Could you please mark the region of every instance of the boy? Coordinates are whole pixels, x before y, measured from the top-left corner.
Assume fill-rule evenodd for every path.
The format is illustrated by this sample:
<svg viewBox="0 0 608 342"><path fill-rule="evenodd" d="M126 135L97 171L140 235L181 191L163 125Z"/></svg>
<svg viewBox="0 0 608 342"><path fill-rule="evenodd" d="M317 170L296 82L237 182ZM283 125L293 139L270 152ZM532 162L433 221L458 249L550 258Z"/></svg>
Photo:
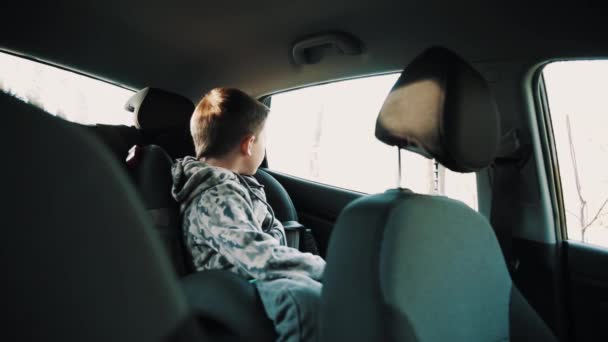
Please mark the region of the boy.
<svg viewBox="0 0 608 342"><path fill-rule="evenodd" d="M186 243L198 271L213 269L229 270L255 282L267 314L274 323L280 341L304 341L313 339L314 334L316 309L321 289L320 281L326 264L322 258L287 247L284 229L280 222L274 218L272 210L266 202L263 187L252 177L262 162L265 152L265 122L269 111L267 107L238 89L216 88L207 93L197 106L193 114L190 127L196 150L196 158L188 157L178 161L173 168L173 195L180 204Z"/></svg>

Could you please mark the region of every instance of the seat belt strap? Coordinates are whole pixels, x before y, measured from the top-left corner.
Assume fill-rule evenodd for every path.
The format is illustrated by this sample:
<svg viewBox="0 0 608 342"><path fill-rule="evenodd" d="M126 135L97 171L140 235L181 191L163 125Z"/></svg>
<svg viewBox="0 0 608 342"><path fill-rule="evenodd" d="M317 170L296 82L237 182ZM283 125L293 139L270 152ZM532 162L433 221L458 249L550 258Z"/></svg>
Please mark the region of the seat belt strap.
<svg viewBox="0 0 608 342"><path fill-rule="evenodd" d="M513 256L512 245L513 239L512 232L516 224L515 220L516 216L513 211L517 204L518 194L518 190L519 168L516 163L506 163L504 164L495 164L492 168L492 199L490 217L490 221L504 256L508 268L510 273L516 271L518 265L517 258Z"/></svg>

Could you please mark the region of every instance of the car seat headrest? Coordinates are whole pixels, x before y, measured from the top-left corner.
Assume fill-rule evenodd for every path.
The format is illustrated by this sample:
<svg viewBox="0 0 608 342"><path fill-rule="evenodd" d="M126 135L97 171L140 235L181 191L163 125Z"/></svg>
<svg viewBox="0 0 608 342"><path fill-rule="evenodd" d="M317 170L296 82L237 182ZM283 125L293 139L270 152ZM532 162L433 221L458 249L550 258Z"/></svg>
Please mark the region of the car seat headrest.
<svg viewBox="0 0 608 342"><path fill-rule="evenodd" d="M500 126L499 115L496 104L487 83L479 72L454 53L442 47L434 47L425 51L417 57L406 67L387 97L377 118L375 134L378 139L389 145L409 150L429 158L433 158L451 170L459 172L472 172L485 168L493 162L500 143Z"/></svg>
<svg viewBox="0 0 608 342"><path fill-rule="evenodd" d="M126 110L134 112L136 117L136 127L148 131L171 130L169 129L188 127L189 121L194 109L194 105L192 101L185 97L171 92L156 88L146 87L133 95L126 103Z"/></svg>

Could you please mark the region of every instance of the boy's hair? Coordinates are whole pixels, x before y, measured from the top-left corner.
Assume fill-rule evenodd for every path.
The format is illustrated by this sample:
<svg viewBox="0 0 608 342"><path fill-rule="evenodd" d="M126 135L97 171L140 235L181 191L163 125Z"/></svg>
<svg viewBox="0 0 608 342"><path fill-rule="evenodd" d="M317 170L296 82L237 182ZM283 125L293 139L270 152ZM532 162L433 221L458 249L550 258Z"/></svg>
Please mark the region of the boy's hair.
<svg viewBox="0 0 608 342"><path fill-rule="evenodd" d="M269 112L269 108L240 90L232 88L215 88L206 94L196 106L190 122L190 128L194 143L197 158L213 158L222 157L238 146L243 138L250 134L257 134L263 126Z"/></svg>

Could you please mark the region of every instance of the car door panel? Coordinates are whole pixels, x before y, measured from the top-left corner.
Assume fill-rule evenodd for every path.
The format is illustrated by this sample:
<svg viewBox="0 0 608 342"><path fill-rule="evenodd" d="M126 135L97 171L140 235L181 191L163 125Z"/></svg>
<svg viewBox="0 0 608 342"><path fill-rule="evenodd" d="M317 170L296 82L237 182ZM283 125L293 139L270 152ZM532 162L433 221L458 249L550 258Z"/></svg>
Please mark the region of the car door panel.
<svg viewBox="0 0 608 342"><path fill-rule="evenodd" d="M569 240L564 242L566 251L569 299L572 329L571 330L572 339L578 341L608 341L608 329L605 324L608 320L608 266L608 250L604 248Z"/></svg>

